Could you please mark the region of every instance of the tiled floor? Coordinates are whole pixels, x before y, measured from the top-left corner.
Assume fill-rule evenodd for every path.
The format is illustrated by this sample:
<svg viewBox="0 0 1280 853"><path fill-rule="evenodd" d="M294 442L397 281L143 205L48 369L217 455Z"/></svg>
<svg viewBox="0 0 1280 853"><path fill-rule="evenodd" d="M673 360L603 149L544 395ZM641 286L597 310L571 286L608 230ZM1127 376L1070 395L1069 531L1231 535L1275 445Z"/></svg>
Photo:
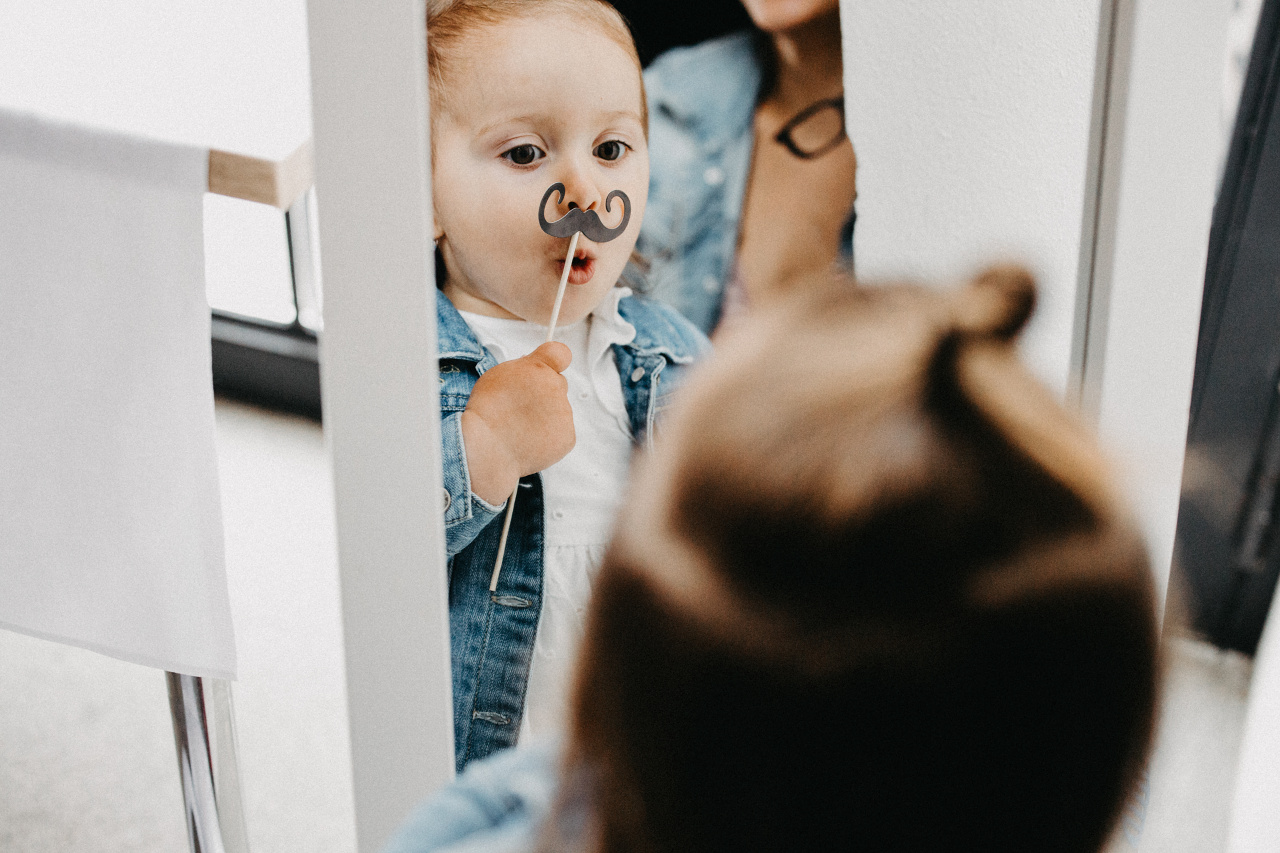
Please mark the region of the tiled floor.
<svg viewBox="0 0 1280 853"><path fill-rule="evenodd" d="M218 407L218 442L228 544L228 565L240 658L240 679L234 687L250 846L254 853L349 853L353 846L330 481L321 432L316 424L220 400ZM158 672L56 644L0 631L0 851L7 853L174 853L185 849L181 801L163 677ZM1189 640L1173 642L1166 710L1151 773L1150 794L1115 840L1113 851L1221 852L1250 670L1248 661Z"/></svg>

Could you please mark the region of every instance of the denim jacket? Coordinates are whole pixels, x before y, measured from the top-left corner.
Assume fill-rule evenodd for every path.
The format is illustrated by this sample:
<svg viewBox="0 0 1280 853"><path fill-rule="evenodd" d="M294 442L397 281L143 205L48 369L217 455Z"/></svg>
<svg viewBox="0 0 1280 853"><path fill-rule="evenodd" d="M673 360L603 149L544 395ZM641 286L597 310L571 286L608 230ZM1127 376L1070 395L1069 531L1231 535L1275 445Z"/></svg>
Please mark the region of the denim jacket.
<svg viewBox="0 0 1280 853"><path fill-rule="evenodd" d="M650 263L648 275L652 295L674 307L707 334L719 320L723 290L736 256L741 214L753 153L753 118L763 79L759 33L744 31L689 47L676 48L657 58L644 73L650 113L649 149L651 162L649 199L636 250ZM841 239L845 253L852 254L852 214Z"/></svg>
<svg viewBox="0 0 1280 853"><path fill-rule="evenodd" d="M479 376L497 364L447 298L437 291L437 303L446 543L449 572L449 601L456 760L459 771L467 762L514 744L519 729L542 598L544 539L544 509L541 477L537 473L521 479L497 592L488 591L506 507L489 504L471 491L460 419ZM652 438L654 425L692 363L709 348L705 337L672 309L650 300L626 296L618 303L619 314L637 330L633 341L613 347L633 438L637 443Z"/></svg>
<svg viewBox="0 0 1280 853"><path fill-rule="evenodd" d="M531 747L524 746L497 754L485 760L472 762L457 779L419 804L383 849L382 853L528 853L536 848L539 833L551 813L560 790L558 768L561 757L560 744L544 742ZM555 826L580 824L585 822L559 819ZM585 849L586 844L570 843L574 849ZM571 853L561 848L559 853Z"/></svg>

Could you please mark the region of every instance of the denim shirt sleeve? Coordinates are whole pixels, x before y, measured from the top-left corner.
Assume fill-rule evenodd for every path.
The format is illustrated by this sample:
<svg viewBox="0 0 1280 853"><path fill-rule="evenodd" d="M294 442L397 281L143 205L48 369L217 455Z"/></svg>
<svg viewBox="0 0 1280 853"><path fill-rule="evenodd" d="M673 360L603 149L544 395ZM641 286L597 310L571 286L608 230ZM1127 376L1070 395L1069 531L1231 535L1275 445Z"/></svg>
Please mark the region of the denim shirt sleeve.
<svg viewBox="0 0 1280 853"><path fill-rule="evenodd" d="M484 851L490 853L532 849L537 832L550 810L557 787L558 743L545 743L534 746L505 750L485 759L471 763L463 774L451 784L419 805L384 848L382 853L430 853L434 851Z"/></svg>
<svg viewBox="0 0 1280 853"><path fill-rule="evenodd" d="M442 421L442 458L445 512L444 516L447 556L452 557L469 545L482 530L504 509L506 502L495 507L472 492L461 425L462 411L445 414Z"/></svg>

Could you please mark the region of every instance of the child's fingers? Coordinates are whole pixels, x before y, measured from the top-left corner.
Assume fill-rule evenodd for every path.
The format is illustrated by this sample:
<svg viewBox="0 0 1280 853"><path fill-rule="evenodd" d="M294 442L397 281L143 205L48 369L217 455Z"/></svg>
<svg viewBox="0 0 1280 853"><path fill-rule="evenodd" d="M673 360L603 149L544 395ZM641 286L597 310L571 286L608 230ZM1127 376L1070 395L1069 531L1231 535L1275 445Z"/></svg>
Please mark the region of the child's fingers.
<svg viewBox="0 0 1280 853"><path fill-rule="evenodd" d="M549 366L558 373L562 373L570 365L572 358L571 350L563 343L553 341L541 345L531 353L529 357L541 361Z"/></svg>

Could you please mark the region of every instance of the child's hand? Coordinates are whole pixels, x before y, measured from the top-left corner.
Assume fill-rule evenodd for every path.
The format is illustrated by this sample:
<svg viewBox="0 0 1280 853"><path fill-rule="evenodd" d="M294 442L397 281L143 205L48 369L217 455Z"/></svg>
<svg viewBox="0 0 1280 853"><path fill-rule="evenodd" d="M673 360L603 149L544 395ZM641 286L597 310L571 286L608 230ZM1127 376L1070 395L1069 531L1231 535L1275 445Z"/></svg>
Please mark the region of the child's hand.
<svg viewBox="0 0 1280 853"><path fill-rule="evenodd" d="M562 342L545 343L528 355L493 367L478 379L461 420L461 425L473 492L488 503L501 504L511 494L520 477L543 470L563 458L576 444L567 380L561 374L571 363L571 352Z"/></svg>

